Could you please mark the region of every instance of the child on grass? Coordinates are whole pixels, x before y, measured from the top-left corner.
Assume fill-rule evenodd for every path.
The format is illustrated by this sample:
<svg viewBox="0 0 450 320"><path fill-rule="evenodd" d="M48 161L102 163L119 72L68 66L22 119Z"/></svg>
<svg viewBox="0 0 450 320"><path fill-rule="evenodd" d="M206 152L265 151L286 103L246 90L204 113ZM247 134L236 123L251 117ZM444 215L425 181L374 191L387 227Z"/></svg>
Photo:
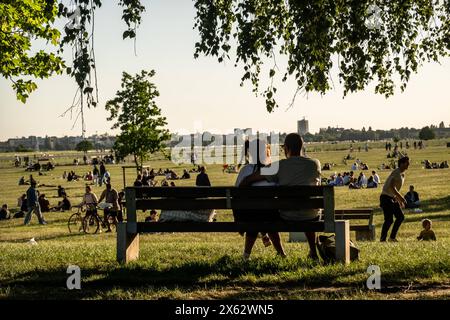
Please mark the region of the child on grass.
<svg viewBox="0 0 450 320"><path fill-rule="evenodd" d="M424 230L422 230L420 234L417 238L420 241L429 241L431 240L436 241L436 237L434 232L435 231L431 230L432 225L432 221L428 219L424 219L422 222L422 227L423 225Z"/></svg>

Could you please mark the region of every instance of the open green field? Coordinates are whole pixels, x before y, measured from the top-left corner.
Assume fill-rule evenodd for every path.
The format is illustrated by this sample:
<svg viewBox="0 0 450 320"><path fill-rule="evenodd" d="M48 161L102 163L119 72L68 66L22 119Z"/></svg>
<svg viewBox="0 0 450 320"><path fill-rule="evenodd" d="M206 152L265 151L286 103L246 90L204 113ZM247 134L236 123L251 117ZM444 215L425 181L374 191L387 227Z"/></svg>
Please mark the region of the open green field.
<svg viewBox="0 0 450 320"><path fill-rule="evenodd" d="M445 148L445 141L435 141L423 150L408 150L411 161L402 193L406 193L409 185L413 183L420 195L424 212L419 214L406 211L406 219L398 235L399 243L357 242L361 251L360 260L348 266L316 264L307 259L307 246L303 243L288 243L288 234L283 234L288 259L276 258L273 248L265 248L261 241L257 242L250 261L242 262L243 238L236 234L173 234L141 235L140 260L124 266L115 261L115 234L81 235L69 234L66 224L71 212L44 214L49 225L39 226L34 215L30 226L23 226L23 218L0 222L0 298L53 299L276 299L445 299L450 297L450 169L424 170L421 161L439 162L450 159L450 148ZM91 166L60 166L43 176L34 175L38 183L53 186L39 188L40 192L46 194L52 205L58 204L56 185L64 186L73 204L80 203L85 181L67 183L61 178L63 171L74 170L78 175L89 171ZM336 188L336 208L375 208L376 231L379 236L383 219L378 200L381 189L350 190L345 187ZM26 191L27 186L18 186L19 177L28 174L22 169L4 165L0 170L0 201L16 209L17 198ZM323 171L324 177L336 172L350 171L350 165L344 165L342 159L349 152L330 144L325 147L319 145L309 146L309 150L329 150L320 152L308 152L309 156L319 159L321 163L332 162L338 165L331 171ZM368 163L370 170L387 161L385 149L373 143L369 152L354 152L354 156ZM210 165L206 168L214 186L234 184L236 174L222 173L222 165ZM69 265L77 265L81 268L82 289L69 291L66 287L66 270ZM382 290L375 291L366 289L367 267L373 264L381 268ZM422 218L431 218L438 242L418 242L416 238L421 230ZM177 173L191 166L178 166L160 158L147 162L153 168L174 168ZM122 189L122 170L119 165L108 165L113 184L118 189ZM232 220L231 212L219 211L218 221ZM190 180L176 182L178 186L195 184L195 173ZM129 169L126 181L132 183L136 174ZM390 171L378 171L383 182ZM27 243L32 236L39 243L35 247ZM94 186L94 191L98 196L103 189ZM142 212L138 218L145 218Z"/></svg>

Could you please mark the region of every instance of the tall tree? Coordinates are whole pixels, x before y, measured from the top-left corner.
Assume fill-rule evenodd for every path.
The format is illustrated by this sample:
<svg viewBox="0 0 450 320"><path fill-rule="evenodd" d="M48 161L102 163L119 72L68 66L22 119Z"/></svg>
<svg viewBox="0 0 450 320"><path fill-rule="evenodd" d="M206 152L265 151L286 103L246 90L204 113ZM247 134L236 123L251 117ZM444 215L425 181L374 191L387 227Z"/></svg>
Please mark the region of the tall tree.
<svg viewBox="0 0 450 320"><path fill-rule="evenodd" d="M163 127L167 125L166 118L161 115L161 109L156 105L155 98L159 96L156 86L150 80L155 74L154 69L149 72L143 70L140 74L133 76L123 71L122 79L121 90L117 91L115 99L107 101L105 108L111 113L107 121L116 121L111 129L121 129L120 133L116 138L114 149L121 158L123 158L128 155L133 155L137 170L142 167L144 161L147 160L149 155L157 151L163 150L165 146L164 142L169 140L170 136L169 131Z"/></svg>
<svg viewBox="0 0 450 320"><path fill-rule="evenodd" d="M93 143L87 140L84 140L80 142L76 145L76 150L79 151L83 151L81 152L87 153L88 151L93 149L94 148Z"/></svg>
<svg viewBox="0 0 450 320"><path fill-rule="evenodd" d="M421 129L419 133L419 139L424 140L431 140L435 138L435 133L431 127L427 126Z"/></svg>

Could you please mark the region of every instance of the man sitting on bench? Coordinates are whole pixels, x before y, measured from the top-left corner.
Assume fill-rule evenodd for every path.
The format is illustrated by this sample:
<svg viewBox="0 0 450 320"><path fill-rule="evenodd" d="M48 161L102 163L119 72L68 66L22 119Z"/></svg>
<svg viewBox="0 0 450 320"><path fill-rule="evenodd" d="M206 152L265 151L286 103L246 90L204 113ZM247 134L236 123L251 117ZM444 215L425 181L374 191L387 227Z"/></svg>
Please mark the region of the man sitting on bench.
<svg viewBox="0 0 450 320"><path fill-rule="evenodd" d="M296 133L291 133L286 136L283 146L286 158L272 164L273 168L278 168L277 172L270 175L261 175L261 172L257 172L248 177L242 182L241 186L247 186L255 182L265 180L277 183L281 186L316 186L320 185L321 166L318 160L309 158L304 156L303 147L303 140L301 136ZM310 209L306 210L280 210L280 215L283 220L308 221L319 221L319 211L315 209ZM310 249L309 257L314 260L318 260L316 248L316 236L315 232L305 232Z"/></svg>

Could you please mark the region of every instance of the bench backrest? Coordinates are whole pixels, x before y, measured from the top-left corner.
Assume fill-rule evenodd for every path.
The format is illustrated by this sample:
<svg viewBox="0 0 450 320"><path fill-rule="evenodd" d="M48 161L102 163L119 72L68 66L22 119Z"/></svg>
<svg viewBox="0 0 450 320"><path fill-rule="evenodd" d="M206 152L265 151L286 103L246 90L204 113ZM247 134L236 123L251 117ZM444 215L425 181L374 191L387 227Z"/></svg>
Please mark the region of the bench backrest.
<svg viewBox="0 0 450 320"><path fill-rule="evenodd" d="M335 219L340 220L363 220L367 219L370 226L373 222L373 209L344 209L342 210L335 210Z"/></svg>
<svg viewBox="0 0 450 320"><path fill-rule="evenodd" d="M326 232L334 232L334 189L330 186L270 186L266 187L162 187L127 187L125 191L127 212L127 222L137 223L136 210L149 209L195 210L202 209L281 209L287 210L306 209L323 209L323 214Z"/></svg>

